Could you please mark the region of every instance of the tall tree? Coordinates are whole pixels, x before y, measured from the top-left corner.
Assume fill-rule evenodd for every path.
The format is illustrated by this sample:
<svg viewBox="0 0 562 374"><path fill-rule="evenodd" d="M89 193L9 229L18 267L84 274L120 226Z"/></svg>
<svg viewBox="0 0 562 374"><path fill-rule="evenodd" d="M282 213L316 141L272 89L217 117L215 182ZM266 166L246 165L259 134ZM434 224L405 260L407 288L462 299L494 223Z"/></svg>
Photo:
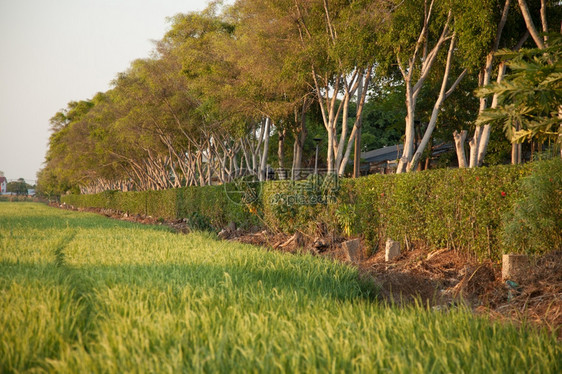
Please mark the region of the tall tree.
<svg viewBox="0 0 562 374"><path fill-rule="evenodd" d="M556 138L562 131L562 127L556 130L562 110L559 104L560 89L558 75L558 67L560 43L559 35L555 35L551 47L548 32L548 24L559 20L562 13L562 6L560 2L543 0L529 3L525 0L518 0L517 4L525 24L526 32L525 36L530 35L536 48L517 52L527 38L523 38L513 50L504 50L497 54L505 60L500 64L497 83L479 90L480 99L485 101L488 96L493 95L492 105L490 109L481 111L476 124L483 124L485 128L489 128L491 124L502 124L508 138L512 143L512 163L520 163L522 150L521 143L526 140L537 139L541 141L552 137ZM507 82L502 82L502 78L506 73L506 67L512 68L506 78ZM540 30L533 20L533 13L536 19L540 20ZM483 161L478 157L478 163Z"/></svg>
<svg viewBox="0 0 562 374"><path fill-rule="evenodd" d="M302 46L304 60L309 66L328 139L327 154L327 162L328 172L343 175L359 132L362 114L367 95L367 89L363 90L357 101L357 111L354 123L349 125L349 105L360 85L367 87L372 77L377 51L377 35L387 23L392 11L392 3L373 1L337 1L329 2L325 0L309 2L296 0L293 10L293 16L297 25Z"/></svg>
<svg viewBox="0 0 562 374"><path fill-rule="evenodd" d="M407 114L403 155L398 164L397 173L414 170L431 138L444 102L455 90L474 63L471 53L479 49L489 32L485 10L480 1L452 1L424 0L408 2L397 8L393 20L392 27L386 38L386 44L396 57L396 61L403 77L405 88ZM416 108L419 97L430 76L436 74L436 68L440 71L440 87L423 136L416 146L415 138ZM440 52L447 48L445 55ZM456 68L453 60L457 60ZM479 14L478 18L473 16Z"/></svg>
<svg viewBox="0 0 562 374"><path fill-rule="evenodd" d="M482 96L495 95L498 99L498 105L481 113L478 119L479 123L490 125L499 125L503 127L509 140L516 144L527 140L550 141L562 145L562 127L559 114L562 103L562 39L561 35L551 34L548 39L548 45L543 48L526 49L516 52L505 50L498 54L507 61L507 66L510 70L503 81L481 89L478 93Z"/></svg>
<svg viewBox="0 0 562 374"><path fill-rule="evenodd" d="M487 10L487 14L491 25L495 25L496 31L490 35L489 40L481 51L488 51L486 55L480 54L476 54L482 60L479 75L479 87L483 87L490 84L494 72L497 72L496 82L501 82L505 73L505 61L499 61L499 64L495 64L496 53L500 47L518 49L524 44L529 34L521 26L521 20L517 14L516 4L510 0L495 1L491 1L487 3L493 6ZM478 123L475 128L473 136L469 142L470 148L470 153L468 159L464 154L464 139L466 136L466 132L454 133L455 143L456 143L459 167L472 167L481 166L487 152L491 129L489 125L481 125ZM480 103L478 113L482 113L488 107L494 108L497 104L497 97L490 99L480 96Z"/></svg>

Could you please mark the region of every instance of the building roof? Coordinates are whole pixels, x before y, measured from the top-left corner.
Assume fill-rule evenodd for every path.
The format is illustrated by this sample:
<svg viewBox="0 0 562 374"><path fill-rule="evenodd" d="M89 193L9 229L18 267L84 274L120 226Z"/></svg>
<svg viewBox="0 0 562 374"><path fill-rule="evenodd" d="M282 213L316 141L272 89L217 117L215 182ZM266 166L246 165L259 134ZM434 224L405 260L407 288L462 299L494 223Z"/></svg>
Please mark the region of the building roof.
<svg viewBox="0 0 562 374"><path fill-rule="evenodd" d="M361 158L366 162L373 162L375 163L399 159L401 156L403 148L402 144L397 145L389 146L361 153Z"/></svg>

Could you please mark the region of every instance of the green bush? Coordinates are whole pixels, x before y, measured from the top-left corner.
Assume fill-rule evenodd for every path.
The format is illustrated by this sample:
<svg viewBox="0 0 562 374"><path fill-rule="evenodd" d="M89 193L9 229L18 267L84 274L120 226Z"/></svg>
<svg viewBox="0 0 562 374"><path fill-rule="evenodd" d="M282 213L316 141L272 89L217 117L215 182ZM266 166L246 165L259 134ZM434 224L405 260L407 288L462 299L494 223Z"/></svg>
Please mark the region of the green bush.
<svg viewBox="0 0 562 374"><path fill-rule="evenodd" d="M442 169L398 175L373 175L357 179L345 179L340 182L336 201L314 205L291 203L287 197L302 193L299 183L290 186L286 183L272 182L266 185L263 196L265 219L272 227L282 231L293 231L297 229L314 236L317 225L322 225L345 236L356 233L363 235L372 253L380 248L388 237L401 241L403 245L415 244L431 249L446 247L473 254L481 258L500 258L501 250L502 213L510 210L520 194L519 180L530 173L531 166L496 166L488 168L466 169Z"/></svg>
<svg viewBox="0 0 562 374"><path fill-rule="evenodd" d="M363 189L372 189L363 195L359 192L357 215L361 218L361 231L374 248L379 247L388 236L405 244L414 243L433 249L446 247L470 253L479 257L496 258L501 254L499 240L502 212L509 210L518 194L518 179L528 173L528 167L497 166L489 168L440 170L390 176L378 175L371 177L371 183L361 183ZM372 225L367 217L371 218L376 224Z"/></svg>
<svg viewBox="0 0 562 374"><path fill-rule="evenodd" d="M212 227L217 230L222 228L232 221L236 223L238 227L248 228L254 225L259 225L259 219L256 214L252 214L245 206L236 204L229 199L224 190L224 186L214 186L198 187L193 186L184 188L159 191L128 192L108 191L99 194L85 195L67 195L62 197L62 202L77 207L87 207L111 209L132 214L137 214L172 220L186 218L194 221L195 228L207 230Z"/></svg>
<svg viewBox="0 0 562 374"><path fill-rule="evenodd" d="M501 236L505 252L510 252L536 254L544 253L553 250L562 250L562 159L558 158L548 161L534 163L531 174L521 179L521 196L515 201L514 208L504 213L504 229Z"/></svg>
<svg viewBox="0 0 562 374"><path fill-rule="evenodd" d="M329 231L334 231L338 224L334 220L335 208L337 207L338 187L335 183L339 180L333 176L317 176L311 175L307 180L299 181L275 181L266 183L263 187L262 202L264 220L270 228L281 231L291 233L297 230L303 232L313 234L322 226L326 226Z"/></svg>
<svg viewBox="0 0 562 374"><path fill-rule="evenodd" d="M372 252L378 250L389 237L408 246L412 244L430 249L447 247L483 258L498 259L505 250L540 252L550 249L560 249L562 226L561 210L562 161L558 159L527 164L522 166L498 166L470 169L442 169L397 175L371 175L363 178L337 180L333 178L313 176L304 181L272 181L259 186L261 193L251 204L235 204L224 190L230 186L189 187L164 191L134 192L119 192L111 191L95 195L65 195L62 200L71 205L107 208L171 219L188 218L217 229L223 228L231 221L244 228L259 226L289 233L299 230L309 235L332 233L347 236L361 234Z"/></svg>

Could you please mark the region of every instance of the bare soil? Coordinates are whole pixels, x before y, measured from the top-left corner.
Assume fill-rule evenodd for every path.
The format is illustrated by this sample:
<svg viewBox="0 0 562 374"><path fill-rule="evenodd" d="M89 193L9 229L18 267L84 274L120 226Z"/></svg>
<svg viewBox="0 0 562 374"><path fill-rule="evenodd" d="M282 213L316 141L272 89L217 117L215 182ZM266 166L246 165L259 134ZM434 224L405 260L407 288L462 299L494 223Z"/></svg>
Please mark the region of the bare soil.
<svg viewBox="0 0 562 374"><path fill-rule="evenodd" d="M396 259L386 263L384 249L351 265L358 267L361 276L371 278L380 291L380 298L397 306L420 302L436 310L446 310L461 304L468 306L477 314L489 316L494 319L519 324L526 322L555 332L562 341L562 252L553 252L534 258L525 278L516 285L501 281L501 264L490 261L481 261L451 249L431 251L414 243ZM345 239L329 235L323 227L318 227L317 234L313 237L298 232L292 235L256 229L252 231L225 229L218 234L221 239L235 241L265 247L269 249L292 253L310 253L314 255L328 257L336 261L350 262L341 244ZM181 233L188 233L190 229L184 220L171 221L136 215L129 215L109 210L81 208L77 210L96 212L112 218L148 224L166 225ZM59 206L68 209L75 209L68 206Z"/></svg>

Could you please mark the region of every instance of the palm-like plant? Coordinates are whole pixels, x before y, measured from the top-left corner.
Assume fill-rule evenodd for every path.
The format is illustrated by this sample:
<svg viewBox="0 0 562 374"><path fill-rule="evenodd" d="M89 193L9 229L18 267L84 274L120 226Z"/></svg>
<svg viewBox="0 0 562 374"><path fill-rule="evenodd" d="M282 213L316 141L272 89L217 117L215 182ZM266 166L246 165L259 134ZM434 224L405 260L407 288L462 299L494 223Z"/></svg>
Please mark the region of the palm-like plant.
<svg viewBox="0 0 562 374"><path fill-rule="evenodd" d="M502 125L509 140L513 143L520 143L526 140L533 140L543 141L550 140L562 144L562 58L562 35L549 35L549 46L544 49L523 49L517 52L505 50L498 52L498 56L507 61L507 65L510 71L500 83L495 83L477 90L477 96L482 97L497 95L498 107L486 109L478 118L476 124Z"/></svg>

